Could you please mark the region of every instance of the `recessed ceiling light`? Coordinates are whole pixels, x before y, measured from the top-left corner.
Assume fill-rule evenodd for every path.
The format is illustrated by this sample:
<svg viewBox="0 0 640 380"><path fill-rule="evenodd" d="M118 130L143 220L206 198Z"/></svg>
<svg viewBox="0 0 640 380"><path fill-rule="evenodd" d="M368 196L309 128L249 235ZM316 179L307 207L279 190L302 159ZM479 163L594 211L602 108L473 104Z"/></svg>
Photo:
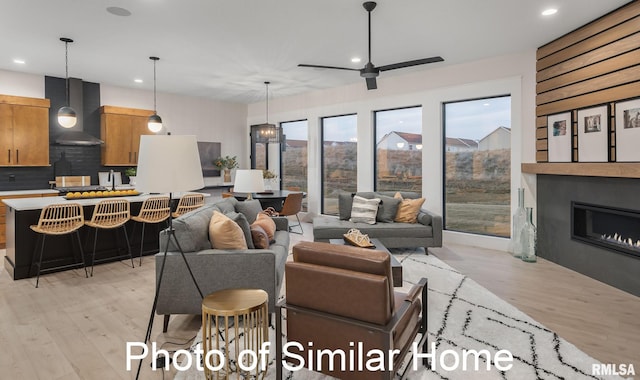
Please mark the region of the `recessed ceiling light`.
<svg viewBox="0 0 640 380"><path fill-rule="evenodd" d="M17 64L25 64L26 62L25 60L21 59L14 59L13 62Z"/></svg>
<svg viewBox="0 0 640 380"><path fill-rule="evenodd" d="M143 80L141 79L136 78L135 80L134 78L134 82L137 83L143 83Z"/></svg>
<svg viewBox="0 0 640 380"><path fill-rule="evenodd" d="M541 13L543 16L549 16L554 14L557 13L558 10L554 8L550 8L545 10Z"/></svg>
<svg viewBox="0 0 640 380"><path fill-rule="evenodd" d="M357 63L361 62L361 58L357 57L355 57L351 59L352 64L353 63Z"/></svg>
<svg viewBox="0 0 640 380"><path fill-rule="evenodd" d="M117 16L129 16L132 14L129 10L119 7L110 7L106 8L107 12Z"/></svg>
<svg viewBox="0 0 640 380"><path fill-rule="evenodd" d="M488 107L486 106L490 106L490 103L484 103L483 106Z"/></svg>

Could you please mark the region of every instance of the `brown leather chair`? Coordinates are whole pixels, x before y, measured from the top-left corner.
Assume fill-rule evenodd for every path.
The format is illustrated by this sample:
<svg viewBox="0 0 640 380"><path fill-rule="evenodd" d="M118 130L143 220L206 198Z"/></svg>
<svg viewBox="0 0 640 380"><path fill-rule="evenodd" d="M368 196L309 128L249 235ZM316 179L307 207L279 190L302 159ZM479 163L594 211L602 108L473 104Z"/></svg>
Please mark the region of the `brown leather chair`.
<svg viewBox="0 0 640 380"><path fill-rule="evenodd" d="M333 355L333 370L329 370L329 355L323 355L322 373L342 379L392 379L398 371L418 334L422 334L418 346L423 353L427 351L427 281L425 277L407 293L394 291L389 253L350 246L335 245L319 242L302 242L293 247L293 262L287 262L285 267L286 299L276 306L276 337L282 337L282 308L286 311L286 338L288 342L298 342L303 346L302 351L290 346L287 351L308 358L309 350L313 350L313 370L317 369L316 356L319 350L343 350L347 355L346 371L340 370L340 355ZM385 371L366 372L366 365L363 370L349 371L349 353L354 352L357 370L357 346L362 341L363 362L367 361L366 353L376 348L384 353ZM276 379L282 379L282 339L276 339ZM387 368L389 350L399 350L400 354L394 356L393 368ZM284 357L294 366L300 365L296 358ZM412 366L412 361L408 360L404 371ZM306 369L310 363L304 363Z"/></svg>
<svg viewBox="0 0 640 380"><path fill-rule="evenodd" d="M302 209L302 202L304 194L301 192L297 192L293 193L289 193L285 199L282 209L278 212L279 216L291 216L295 215L297 219L298 223L289 225L289 231L298 234L303 234L304 232L298 214ZM300 227L300 232L293 231L292 228L295 227Z"/></svg>

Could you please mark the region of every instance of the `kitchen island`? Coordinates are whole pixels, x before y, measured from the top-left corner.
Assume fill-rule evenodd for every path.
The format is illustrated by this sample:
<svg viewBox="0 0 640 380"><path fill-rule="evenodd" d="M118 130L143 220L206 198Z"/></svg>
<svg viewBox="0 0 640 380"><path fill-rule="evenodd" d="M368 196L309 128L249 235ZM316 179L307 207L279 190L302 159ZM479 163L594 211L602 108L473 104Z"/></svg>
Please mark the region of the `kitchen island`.
<svg viewBox="0 0 640 380"><path fill-rule="evenodd" d="M83 206L84 220L89 220L92 215L94 206L102 200L111 198L101 198L67 199L60 196L54 197L39 197L1 200L6 206L6 255L4 261L4 267L14 280L36 276L32 271L32 259L38 235L30 229L30 225L37 225L42 209L48 205L62 203L77 203ZM48 237L45 249L45 256L42 270L60 266L78 264L78 268L82 268L82 262L79 258L77 243L71 243L70 235ZM122 260L121 255L128 253L122 250L123 244L116 244L124 240L120 230L110 231L99 231L96 252L96 261L113 261ZM160 229L165 227L164 223L147 226L143 247L143 255L150 255L158 252L158 238ZM127 199L130 203L130 210L132 215L138 214L144 200L150 197L169 194L142 194L143 195L118 197L116 199ZM79 230L85 257L90 257L93 247L93 229L84 227ZM139 255L141 229L137 225L135 235L132 235L135 222L129 221L126 226L134 256ZM173 194L172 198L176 200L183 194ZM87 239L89 232L91 232L91 238Z"/></svg>

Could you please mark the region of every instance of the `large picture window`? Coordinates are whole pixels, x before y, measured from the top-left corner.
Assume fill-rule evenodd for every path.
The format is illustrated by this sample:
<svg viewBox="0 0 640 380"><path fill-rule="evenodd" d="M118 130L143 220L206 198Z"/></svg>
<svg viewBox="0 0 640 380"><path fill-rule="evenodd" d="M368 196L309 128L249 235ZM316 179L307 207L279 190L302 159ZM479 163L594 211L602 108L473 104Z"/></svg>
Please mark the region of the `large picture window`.
<svg viewBox="0 0 640 380"><path fill-rule="evenodd" d="M376 152L375 189L381 191L409 191L422 192L422 108L419 106L389 110L374 111Z"/></svg>
<svg viewBox="0 0 640 380"><path fill-rule="evenodd" d="M506 237L510 237L510 209L511 101L510 95L497 97L444 103L444 219L445 229L471 233Z"/></svg>
<svg viewBox="0 0 640 380"><path fill-rule="evenodd" d="M322 205L321 213L331 215L338 215L338 193L343 192L355 192L357 188L357 116L353 114L333 117L322 117L321 122L322 144L321 148L322 166Z"/></svg>
<svg viewBox="0 0 640 380"><path fill-rule="evenodd" d="M281 159L281 184L283 189L290 190L307 192L308 154L308 125L307 120L298 120L300 121L282 122L280 125L283 131L284 138ZM303 211L307 211L306 197L303 201Z"/></svg>

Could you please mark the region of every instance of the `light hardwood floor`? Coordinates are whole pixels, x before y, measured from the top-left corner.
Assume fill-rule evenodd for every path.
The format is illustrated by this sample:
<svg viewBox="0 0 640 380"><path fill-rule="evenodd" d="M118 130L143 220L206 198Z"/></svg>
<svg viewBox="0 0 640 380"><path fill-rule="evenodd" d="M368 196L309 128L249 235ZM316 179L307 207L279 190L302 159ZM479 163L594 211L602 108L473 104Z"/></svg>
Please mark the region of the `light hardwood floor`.
<svg viewBox="0 0 640 380"><path fill-rule="evenodd" d="M41 276L40 288L34 289L34 279L12 281L3 269L0 275L0 340L3 353L0 357L0 378L29 380L34 379L134 379L137 364L134 360L132 372L126 372L126 341L138 342L144 339L154 292L155 267L153 257L145 257L142 267L131 268L126 261L96 266L94 276L86 280L82 269ZM637 372L640 368L639 358L640 346L640 299L541 259L537 264L528 264L512 258L507 253L455 245L449 245L445 248L432 250L435 255L553 330L588 354L606 363L634 363ZM156 316L151 339L168 351L187 347L201 325L199 316L177 316L172 318L167 335L161 332L162 318ZM141 379L172 379L176 370L166 374L151 371L149 361L144 361ZM291 234L292 243L311 239L311 226L305 222L305 236Z"/></svg>

